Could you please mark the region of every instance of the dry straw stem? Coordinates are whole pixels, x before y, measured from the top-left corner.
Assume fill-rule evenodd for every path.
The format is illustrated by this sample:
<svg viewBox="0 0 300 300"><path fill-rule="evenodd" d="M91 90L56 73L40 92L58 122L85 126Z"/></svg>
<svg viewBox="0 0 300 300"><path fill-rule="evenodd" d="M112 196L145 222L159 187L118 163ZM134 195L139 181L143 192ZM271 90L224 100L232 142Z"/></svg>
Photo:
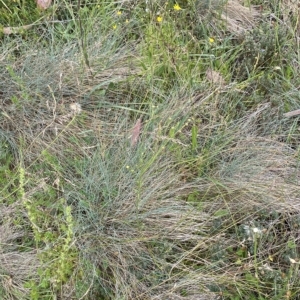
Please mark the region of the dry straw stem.
<svg viewBox="0 0 300 300"><path fill-rule="evenodd" d="M29 24L31 25L27 25L16 27L4 27L2 30L3 34L7 35L20 33L21 32L25 30L27 30L33 27L34 24Z"/></svg>
<svg viewBox="0 0 300 300"><path fill-rule="evenodd" d="M296 116L300 114L300 109L292 111L291 111L282 115L285 117L289 117Z"/></svg>

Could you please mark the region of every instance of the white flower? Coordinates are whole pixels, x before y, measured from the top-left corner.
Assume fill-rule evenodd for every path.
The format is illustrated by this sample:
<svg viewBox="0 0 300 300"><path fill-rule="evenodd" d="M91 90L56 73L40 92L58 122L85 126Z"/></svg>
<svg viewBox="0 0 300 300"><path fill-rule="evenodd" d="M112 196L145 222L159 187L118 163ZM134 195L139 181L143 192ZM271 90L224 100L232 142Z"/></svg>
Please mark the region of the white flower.
<svg viewBox="0 0 300 300"><path fill-rule="evenodd" d="M70 109L72 110L73 114L80 114L82 111L81 105L78 103L73 103L71 104L70 105Z"/></svg>
<svg viewBox="0 0 300 300"><path fill-rule="evenodd" d="M292 264L294 264L299 263L294 259L289 257L290 263Z"/></svg>
<svg viewBox="0 0 300 300"><path fill-rule="evenodd" d="M257 233L260 234L261 232L262 231L258 228L253 228L252 231L253 229L253 233Z"/></svg>

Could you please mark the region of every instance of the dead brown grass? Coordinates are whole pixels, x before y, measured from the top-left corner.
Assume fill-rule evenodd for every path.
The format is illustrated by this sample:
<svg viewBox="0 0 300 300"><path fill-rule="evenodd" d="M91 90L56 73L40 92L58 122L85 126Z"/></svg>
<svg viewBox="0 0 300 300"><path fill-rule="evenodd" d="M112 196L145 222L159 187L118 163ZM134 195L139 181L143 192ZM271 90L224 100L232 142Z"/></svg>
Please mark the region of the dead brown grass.
<svg viewBox="0 0 300 300"><path fill-rule="evenodd" d="M38 278L37 271L40 265L37 251L33 249L20 250L18 247L22 247L22 241L27 238L26 232L19 227L13 224L14 217L18 215L22 207L16 203L13 205L7 205L1 204L0 209L1 218L3 223L0 226L0 267L1 278L0 282L1 288L1 295L2 299L10 300L15 299L23 295L23 299L29 299L30 289L24 287L24 284L30 280L34 280Z"/></svg>
<svg viewBox="0 0 300 300"><path fill-rule="evenodd" d="M258 8L252 5L249 8L240 3L244 1L234 0L227 1L222 10L221 19L226 22L226 27L229 32L233 34L237 34L244 33L249 30L253 28L258 21L261 14Z"/></svg>

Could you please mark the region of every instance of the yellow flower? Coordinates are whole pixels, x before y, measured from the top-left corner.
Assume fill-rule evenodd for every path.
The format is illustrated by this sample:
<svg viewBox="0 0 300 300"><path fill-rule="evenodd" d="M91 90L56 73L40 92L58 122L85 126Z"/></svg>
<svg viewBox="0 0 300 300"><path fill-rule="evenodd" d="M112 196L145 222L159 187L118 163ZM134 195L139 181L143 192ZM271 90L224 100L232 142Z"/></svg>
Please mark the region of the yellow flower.
<svg viewBox="0 0 300 300"><path fill-rule="evenodd" d="M114 31L117 27L117 25L113 25L113 26Z"/></svg>
<svg viewBox="0 0 300 300"><path fill-rule="evenodd" d="M118 11L117 14L119 16L123 13L120 11Z"/></svg>
<svg viewBox="0 0 300 300"><path fill-rule="evenodd" d="M209 43L211 43L211 44L215 42L214 38L210 37L209 39Z"/></svg>
<svg viewBox="0 0 300 300"><path fill-rule="evenodd" d="M173 6L174 10L178 11L181 10L181 6L180 8L179 3L178 5L177 3Z"/></svg>
<svg viewBox="0 0 300 300"><path fill-rule="evenodd" d="M129 21L130 20L126 19L125 23L129 23Z"/></svg>
<svg viewBox="0 0 300 300"><path fill-rule="evenodd" d="M160 16L159 16L156 18L157 22L162 22L163 18Z"/></svg>

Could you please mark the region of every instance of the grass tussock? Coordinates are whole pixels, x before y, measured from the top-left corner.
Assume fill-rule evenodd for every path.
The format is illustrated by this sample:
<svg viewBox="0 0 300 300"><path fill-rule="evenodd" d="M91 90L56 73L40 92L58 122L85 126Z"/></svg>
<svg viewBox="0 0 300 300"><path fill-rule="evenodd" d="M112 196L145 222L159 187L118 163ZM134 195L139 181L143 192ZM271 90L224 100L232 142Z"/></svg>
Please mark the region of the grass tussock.
<svg viewBox="0 0 300 300"><path fill-rule="evenodd" d="M299 159L298 92L299 80L297 24L298 9L292 2L278 1L245 3L240 1L213 1L209 3L188 1L170 2L163 1L81 2L75 4L71 1L55 2L45 11L38 10L33 1L29 4L1 1L0 16L6 27L2 28L0 64L2 71L0 75L0 191L0 292L3 299L92 299L299 299ZM23 29L7 34L7 27L18 27Z"/></svg>

